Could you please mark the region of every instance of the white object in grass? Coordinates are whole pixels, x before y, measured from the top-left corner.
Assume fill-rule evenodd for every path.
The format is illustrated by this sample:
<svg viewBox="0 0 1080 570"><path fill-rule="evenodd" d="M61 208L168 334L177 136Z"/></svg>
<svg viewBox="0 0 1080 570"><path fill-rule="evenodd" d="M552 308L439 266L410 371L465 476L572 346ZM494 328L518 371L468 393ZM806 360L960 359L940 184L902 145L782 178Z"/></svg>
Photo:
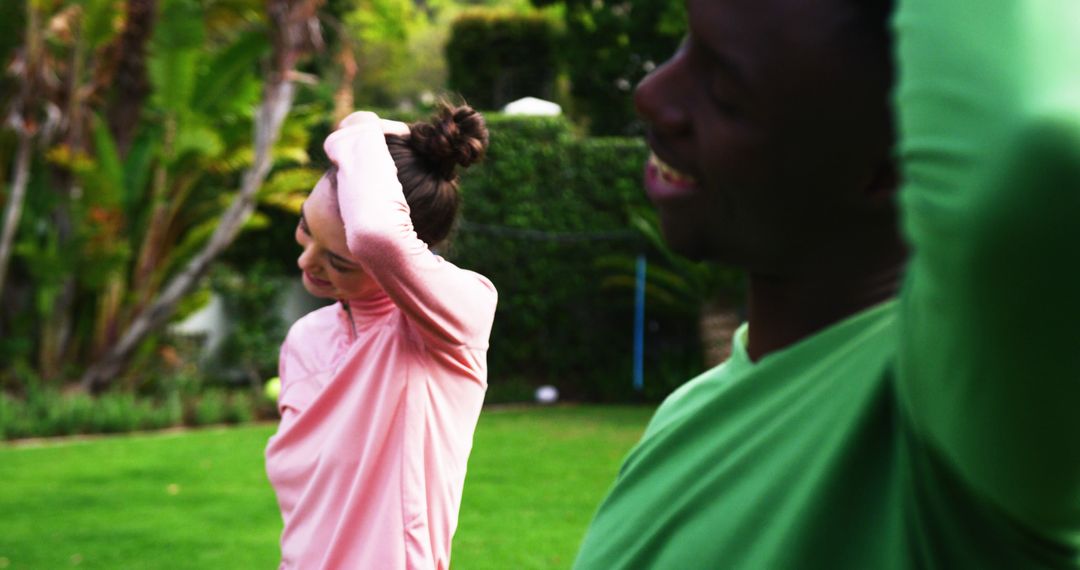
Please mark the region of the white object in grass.
<svg viewBox="0 0 1080 570"><path fill-rule="evenodd" d="M557 402L559 394L556 387L549 385L545 385L538 388L535 393L536 401L541 404L552 404Z"/></svg>

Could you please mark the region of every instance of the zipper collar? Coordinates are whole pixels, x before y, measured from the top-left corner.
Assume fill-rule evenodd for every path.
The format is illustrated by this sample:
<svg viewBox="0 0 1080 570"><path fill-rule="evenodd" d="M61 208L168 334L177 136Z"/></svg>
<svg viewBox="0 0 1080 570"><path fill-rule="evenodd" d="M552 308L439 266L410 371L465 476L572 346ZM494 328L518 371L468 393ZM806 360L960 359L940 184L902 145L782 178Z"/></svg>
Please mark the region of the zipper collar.
<svg viewBox="0 0 1080 570"><path fill-rule="evenodd" d="M359 330L376 320L388 314L394 310L395 306L392 301L385 293L380 291L380 293L361 298L345 300L340 300L342 310L340 314L342 319L347 321L347 327L350 332L350 340L355 339Z"/></svg>

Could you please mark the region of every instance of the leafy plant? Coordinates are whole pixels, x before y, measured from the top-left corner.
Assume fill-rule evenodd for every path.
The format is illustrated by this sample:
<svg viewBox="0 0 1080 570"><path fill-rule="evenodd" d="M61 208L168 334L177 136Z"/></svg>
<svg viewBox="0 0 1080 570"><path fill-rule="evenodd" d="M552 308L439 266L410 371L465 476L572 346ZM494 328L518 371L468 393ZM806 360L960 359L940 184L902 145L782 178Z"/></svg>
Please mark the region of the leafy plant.
<svg viewBox="0 0 1080 570"><path fill-rule="evenodd" d="M741 271L715 263L691 261L671 251L662 237L658 216L652 208L633 205L629 211L630 224L648 241L654 253L647 266L645 295L651 311L659 311L677 315L692 315L698 320L698 332L707 367L719 364L727 357L732 333L741 320L739 314L744 298L744 276ZM597 265L609 273L602 283L605 288L628 290L636 287L636 259L624 254L616 254L597 258Z"/></svg>
<svg viewBox="0 0 1080 570"><path fill-rule="evenodd" d="M666 0L533 0L537 6L562 5L565 32L559 39L561 65L565 68L570 83L575 119L587 124L590 132L596 135L631 135L641 131L634 112L631 91L640 80L673 53L686 32L685 4Z"/></svg>
<svg viewBox="0 0 1080 570"><path fill-rule="evenodd" d="M203 392L195 405L193 421L195 425L207 425L223 423L228 415L228 397L226 392L222 389L210 389Z"/></svg>
<svg viewBox="0 0 1080 570"><path fill-rule="evenodd" d="M496 9L475 9L461 13L453 22L450 38L445 49L449 71L448 82L450 89L460 93L475 107L486 109L497 109L514 100L527 96L551 98L556 69L555 55L556 49L555 25L547 16L538 12L526 13Z"/></svg>
<svg viewBox="0 0 1080 570"><path fill-rule="evenodd" d="M308 126L321 110L312 105L286 122L272 148L260 154L251 133L263 123L258 122L266 56L272 54L291 68L298 46L272 50L275 25L266 26L259 15L265 5L255 0L205 3L200 0L125 1L92 0L29 4L42 19L47 49L40 61L58 79L39 95L51 112L61 113L65 127L56 141L32 161L26 211L18 226L12 287L0 302L13 309L0 317L0 329L21 325L16 340L6 334L0 350L9 362L31 362L48 382L64 381L123 344L121 335L160 298L165 284L179 275L206 247L236 195L228 189L255 185L274 167L270 182L257 197L268 202L295 191L298 177L289 172L307 163ZM135 94L113 90L112 79L137 87L143 74L147 88ZM126 354L146 354L155 340L142 334ZM243 227L257 227L266 220L256 214ZM116 373L110 372L107 379L83 382L98 388ZM270 106L289 105L291 97ZM124 102L133 109L117 113ZM29 86L34 77L19 78ZM245 178L244 171L261 171ZM156 308L152 316L168 313Z"/></svg>
<svg viewBox="0 0 1080 570"><path fill-rule="evenodd" d="M258 261L242 272L225 265L218 266L211 275L212 288L223 300L226 312L230 317L230 331L220 352L221 356L217 365L222 368L237 367L241 370L252 393L260 393L264 380L276 375L280 347L287 331L284 323L277 310L284 288L283 280L270 272L266 262Z"/></svg>

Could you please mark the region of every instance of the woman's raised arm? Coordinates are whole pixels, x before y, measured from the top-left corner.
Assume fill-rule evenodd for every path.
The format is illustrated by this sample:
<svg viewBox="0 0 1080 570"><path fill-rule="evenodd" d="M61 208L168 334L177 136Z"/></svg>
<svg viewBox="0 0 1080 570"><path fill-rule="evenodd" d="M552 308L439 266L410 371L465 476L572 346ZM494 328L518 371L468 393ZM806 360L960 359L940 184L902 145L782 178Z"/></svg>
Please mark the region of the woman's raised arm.
<svg viewBox="0 0 1080 570"><path fill-rule="evenodd" d="M342 127L327 138L324 146L328 156L337 166L337 195L350 253L418 328L426 341L446 348L463 347L486 348L497 299L493 285L483 276L459 268L430 251L414 230L407 203L385 140L385 134L399 134L404 124L380 120L374 113L355 113L343 122Z"/></svg>

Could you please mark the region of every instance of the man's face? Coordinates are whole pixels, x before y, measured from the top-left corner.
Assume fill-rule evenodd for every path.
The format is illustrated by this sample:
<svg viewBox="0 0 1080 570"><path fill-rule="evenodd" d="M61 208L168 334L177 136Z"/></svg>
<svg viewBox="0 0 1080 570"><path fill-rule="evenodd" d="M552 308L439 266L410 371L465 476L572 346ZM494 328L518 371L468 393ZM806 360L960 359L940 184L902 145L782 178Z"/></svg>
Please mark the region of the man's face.
<svg viewBox="0 0 1080 570"><path fill-rule="evenodd" d="M677 53L638 85L634 102L649 128L648 141L654 153L646 173L646 190L659 212L665 238L674 249L689 256L733 263L759 273L787 276L809 271L860 239L875 225L895 223L889 192L896 186L888 167L892 136L887 97L891 79L885 33L857 14L855 0L687 0L690 33Z"/></svg>

